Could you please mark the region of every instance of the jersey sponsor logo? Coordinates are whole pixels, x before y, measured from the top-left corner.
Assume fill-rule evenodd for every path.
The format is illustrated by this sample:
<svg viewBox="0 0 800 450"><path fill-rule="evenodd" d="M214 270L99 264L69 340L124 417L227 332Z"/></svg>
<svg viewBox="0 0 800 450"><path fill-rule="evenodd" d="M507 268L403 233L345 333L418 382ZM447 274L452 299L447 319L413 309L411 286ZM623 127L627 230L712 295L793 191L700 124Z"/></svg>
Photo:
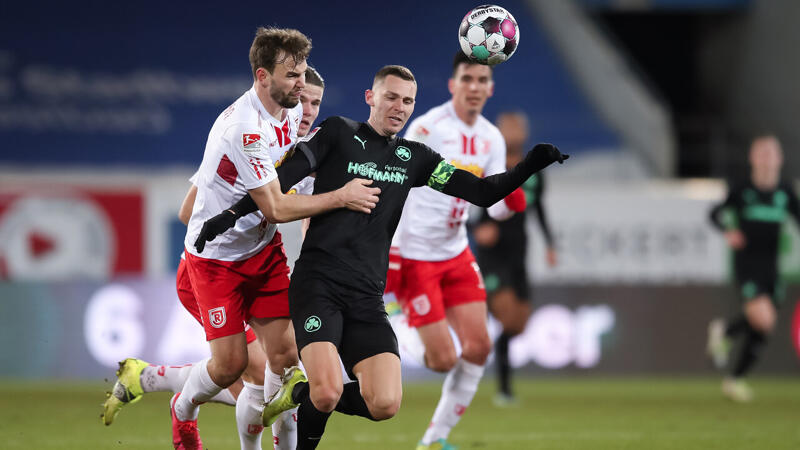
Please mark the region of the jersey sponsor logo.
<svg viewBox="0 0 800 450"><path fill-rule="evenodd" d="M456 159L449 161L455 168L467 171L478 177L484 177L484 172L483 168L479 165L474 163L470 164L464 163Z"/></svg>
<svg viewBox="0 0 800 450"><path fill-rule="evenodd" d="M376 181L384 181L403 184L407 177L406 175L398 171L386 170L377 170L377 164L373 162L362 163L350 162L348 163L347 172L363 177L370 178Z"/></svg>
<svg viewBox="0 0 800 450"><path fill-rule="evenodd" d="M423 294L411 300L411 304L416 314L422 316L426 315L430 312L431 308L430 300L426 294Z"/></svg>
<svg viewBox="0 0 800 450"><path fill-rule="evenodd" d="M312 139L317 132L322 128L320 127L316 127L310 131L307 135L299 138L297 142L306 142Z"/></svg>
<svg viewBox="0 0 800 450"><path fill-rule="evenodd" d="M395 151L396 156L403 161L409 161L411 158L411 151L406 147L402 146L398 146Z"/></svg>
<svg viewBox="0 0 800 450"><path fill-rule="evenodd" d="M220 328L226 324L226 316L225 307L219 307L208 310L210 325L215 328Z"/></svg>
<svg viewBox="0 0 800 450"><path fill-rule="evenodd" d="M304 327L305 331L310 333L318 331L322 325L321 320L317 315L312 315L307 318L304 323Z"/></svg>
<svg viewBox="0 0 800 450"><path fill-rule="evenodd" d="M456 168L452 165L443 160L442 159L435 169L428 180L427 185L436 190L441 192L449 180Z"/></svg>
<svg viewBox="0 0 800 450"><path fill-rule="evenodd" d="M362 146L362 149L365 149L365 145L367 141L362 139L355 135L354 134L354 139L358 141Z"/></svg>
<svg viewBox="0 0 800 450"><path fill-rule="evenodd" d="M242 139L243 151L249 153L253 152L257 152L261 150L261 135L253 133L246 133L242 135Z"/></svg>

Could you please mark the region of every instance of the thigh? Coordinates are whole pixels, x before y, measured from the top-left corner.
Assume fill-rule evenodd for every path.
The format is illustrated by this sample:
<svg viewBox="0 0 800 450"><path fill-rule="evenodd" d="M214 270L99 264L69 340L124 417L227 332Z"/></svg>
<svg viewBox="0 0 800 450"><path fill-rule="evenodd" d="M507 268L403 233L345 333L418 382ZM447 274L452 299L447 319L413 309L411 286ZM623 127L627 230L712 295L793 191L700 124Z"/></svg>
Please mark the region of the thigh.
<svg viewBox="0 0 800 450"><path fill-rule="evenodd" d="M455 306L447 310L448 323L452 327L462 346L469 342L485 343L490 341L488 334L487 323L487 308L485 302L473 302Z"/></svg>
<svg viewBox="0 0 800 450"><path fill-rule="evenodd" d="M417 327L445 319L445 311L442 299L440 262L432 262L403 259L401 265L401 290L397 298L408 320L409 327Z"/></svg>
<svg viewBox="0 0 800 450"><path fill-rule="evenodd" d="M271 362L275 362L273 359L275 355L294 354L296 346L293 325L290 319L286 318L252 318L250 323L258 338L263 349L269 358ZM281 369L276 366L276 370ZM296 353L294 358L296 362Z"/></svg>
<svg viewBox="0 0 800 450"><path fill-rule="evenodd" d="M189 277L207 339L210 340L242 333L244 329L246 316L243 289L246 280L236 271L231 268L236 262L220 261L200 258L186 252L186 266Z"/></svg>
<svg viewBox="0 0 800 450"><path fill-rule="evenodd" d="M291 320L293 325L297 349L302 353L303 348L307 345L314 342L329 342L336 348L340 348L342 339L343 323L343 317L342 308L338 299L339 293L338 287L328 280L312 277L310 278L296 272L292 280L289 291Z"/></svg>
<svg viewBox="0 0 800 450"><path fill-rule="evenodd" d="M300 355L312 392L322 387L338 388L341 392L342 381L342 377L339 357L336 346L329 342L313 342L303 347L300 351Z"/></svg>
<svg viewBox="0 0 800 450"><path fill-rule="evenodd" d="M377 397L381 397L399 400L402 396L402 382L400 358L395 353L387 352L374 355L359 362L353 368L353 372L360 384L360 388L365 399L373 399Z"/></svg>
<svg viewBox="0 0 800 450"><path fill-rule="evenodd" d="M477 263L471 251L468 247L457 257L445 263L446 267L441 283L443 302L446 309L463 304L475 302L485 302L486 296L484 281Z"/></svg>

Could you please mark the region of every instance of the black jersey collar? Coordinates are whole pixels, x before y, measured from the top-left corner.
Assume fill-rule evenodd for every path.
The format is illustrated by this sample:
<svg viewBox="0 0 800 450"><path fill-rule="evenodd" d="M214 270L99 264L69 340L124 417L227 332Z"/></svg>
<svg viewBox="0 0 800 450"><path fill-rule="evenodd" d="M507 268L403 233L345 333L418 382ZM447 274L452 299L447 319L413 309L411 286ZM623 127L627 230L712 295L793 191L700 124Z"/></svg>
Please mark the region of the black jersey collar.
<svg viewBox="0 0 800 450"><path fill-rule="evenodd" d="M396 134L394 137L389 137L382 135L375 130L368 122L362 122L362 124L366 129L365 131L374 138L381 139L388 145L394 144L398 138Z"/></svg>

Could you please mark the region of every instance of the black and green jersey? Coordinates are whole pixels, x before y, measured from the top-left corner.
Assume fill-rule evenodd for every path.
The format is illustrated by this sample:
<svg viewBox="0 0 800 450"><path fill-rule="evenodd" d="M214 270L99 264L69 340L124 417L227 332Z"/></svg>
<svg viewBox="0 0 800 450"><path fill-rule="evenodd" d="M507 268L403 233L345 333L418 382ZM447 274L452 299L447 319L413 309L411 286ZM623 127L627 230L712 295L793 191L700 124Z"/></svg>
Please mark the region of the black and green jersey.
<svg viewBox="0 0 800 450"><path fill-rule="evenodd" d="M745 248L735 252L735 265L738 273L745 267L760 271L776 271L779 240L782 225L791 214L800 224L800 210L796 195L788 184L781 183L775 189L768 191L758 190L751 181L731 188L725 201L712 209L711 218L713 224L721 230L737 228L743 233L746 241Z"/></svg>
<svg viewBox="0 0 800 450"><path fill-rule="evenodd" d="M493 258L499 261L508 261L514 264L518 264L520 260L524 260L527 247L527 236L525 225L527 213L535 211L541 229L545 237L546 244L551 246L553 242L544 208L542 202L542 197L545 187L544 172L539 172L529 177L521 187L525 193L526 203L525 213L518 213L503 221L495 221L484 211L479 222L493 222L499 227L499 236L495 245L491 247L479 247L478 251L486 258Z"/></svg>
<svg viewBox="0 0 800 450"><path fill-rule="evenodd" d="M308 158L312 171L316 171L314 194L336 190L355 178L373 179L372 186L381 188L380 200L370 214L338 209L313 217L302 247L302 251L295 270L301 270L307 276L319 275L367 292L381 294L384 289L390 243L400 218L405 200L411 188L426 185L438 190L443 189L455 168L444 162L442 157L424 144L397 137L388 138L377 133L370 125L335 116L327 119L296 146Z"/></svg>

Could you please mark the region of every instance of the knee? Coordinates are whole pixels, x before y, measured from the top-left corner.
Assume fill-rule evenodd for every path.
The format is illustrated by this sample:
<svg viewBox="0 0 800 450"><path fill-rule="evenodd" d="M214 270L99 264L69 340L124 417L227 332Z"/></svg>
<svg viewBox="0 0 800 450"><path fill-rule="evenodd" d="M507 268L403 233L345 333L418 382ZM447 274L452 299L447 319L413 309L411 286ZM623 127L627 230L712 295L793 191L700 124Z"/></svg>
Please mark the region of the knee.
<svg viewBox="0 0 800 450"><path fill-rule="evenodd" d="M332 386L312 386L310 390L310 398L315 408L322 412L332 412L337 405L342 394L342 389L341 385L337 388Z"/></svg>
<svg viewBox="0 0 800 450"><path fill-rule="evenodd" d="M224 388L229 386L238 380L245 370L247 366L248 360L246 355L230 355L220 360L212 360L209 364L209 374L214 382L218 385Z"/></svg>
<svg viewBox="0 0 800 450"><path fill-rule="evenodd" d="M364 398L371 415L374 420L378 421L390 419L396 414L400 407L401 401L401 395L387 392L383 392L373 395L369 395Z"/></svg>
<svg viewBox="0 0 800 450"><path fill-rule="evenodd" d="M283 346L279 348L272 349L268 355L268 361L271 368L288 368L297 365L299 360L297 350L295 346Z"/></svg>
<svg viewBox="0 0 800 450"><path fill-rule="evenodd" d="M465 341L462 351L462 358L474 364L481 365L485 364L492 349L492 345L488 335L484 337Z"/></svg>
<svg viewBox="0 0 800 450"><path fill-rule="evenodd" d="M434 349L425 352L425 363L428 368L434 371L443 373L451 370L455 365L458 358L454 349L447 349L443 350L438 349Z"/></svg>

